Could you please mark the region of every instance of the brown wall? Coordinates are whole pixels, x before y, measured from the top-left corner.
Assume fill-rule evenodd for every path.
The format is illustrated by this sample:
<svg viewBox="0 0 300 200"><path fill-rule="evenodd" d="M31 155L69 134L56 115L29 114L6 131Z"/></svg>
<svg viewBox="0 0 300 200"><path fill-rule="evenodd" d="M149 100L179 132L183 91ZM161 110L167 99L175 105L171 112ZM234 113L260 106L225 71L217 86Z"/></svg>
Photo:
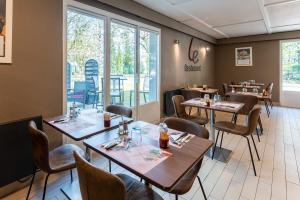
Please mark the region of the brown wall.
<svg viewBox="0 0 300 200"><path fill-rule="evenodd" d="M279 40L273 40L271 41L267 41L244 43L239 43L219 45L216 46L216 56L215 54L216 62L216 83L219 87L223 83L228 83L232 81L256 80L257 82L261 82L267 84L271 82L274 82L273 100L277 102L279 101L279 88L280 66L280 44ZM250 45L253 49L253 67L239 67L235 66L235 48L242 47L250 47Z"/></svg>
<svg viewBox="0 0 300 200"><path fill-rule="evenodd" d="M186 72L184 69L185 64L191 65L192 63L188 58L189 45L191 40L191 37L185 34L178 32L172 30L167 28L162 28L162 44L161 83L161 110L163 107L163 94L165 91L183 87L187 85L187 84L191 85L195 84L200 85L206 84L210 86L215 86L215 51L214 45L211 44L198 39L193 39L193 45L192 50L199 50L199 62L195 65L202 65L201 71ZM179 45L175 45L174 42L175 39L181 40ZM211 49L209 51L205 51L205 47L209 47Z"/></svg>
<svg viewBox="0 0 300 200"><path fill-rule="evenodd" d="M25 0L27 1L18 0L14 1L13 30L13 51L12 64L6 65L0 64L0 122L35 115L41 114L45 116L51 116L56 115L62 112L62 57L62 0Z"/></svg>

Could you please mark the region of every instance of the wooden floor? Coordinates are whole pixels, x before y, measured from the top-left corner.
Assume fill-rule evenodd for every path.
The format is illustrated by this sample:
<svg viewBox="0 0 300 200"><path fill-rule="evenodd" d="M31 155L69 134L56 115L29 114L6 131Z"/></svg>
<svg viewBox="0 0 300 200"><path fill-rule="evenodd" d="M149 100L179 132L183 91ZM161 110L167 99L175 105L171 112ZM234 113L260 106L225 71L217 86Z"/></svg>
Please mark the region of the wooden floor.
<svg viewBox="0 0 300 200"><path fill-rule="evenodd" d="M300 199L300 110L278 107L274 107L268 119L265 112L262 113L262 118L264 129L264 134L261 138L261 142L259 144L256 137L255 138L262 161L258 161L254 153L255 164L258 174L257 178L254 176L247 145L245 139L240 137L228 134L224 134L224 147L233 150L232 156L228 163L224 163L206 158L199 173L203 183L207 196L213 200L226 199L230 200L241 199L259 199L263 200L272 199L282 200L287 199ZM69 173L63 173L57 176L50 176L46 199L55 200L66 199L60 190L61 186L70 182ZM180 197L180 199L191 200L201 200L203 197L198 182L195 182L190 192ZM43 180L35 183L31 195L31 199L41 199ZM3 199L6 200L20 200L25 198L28 187ZM100 167L107 169L109 163L104 158L93 155L95 164ZM113 164L113 173L130 173ZM170 195L155 188L165 199L174 199L174 195ZM231 116L223 114L217 113L217 120L230 119ZM242 123L243 119L238 122Z"/></svg>

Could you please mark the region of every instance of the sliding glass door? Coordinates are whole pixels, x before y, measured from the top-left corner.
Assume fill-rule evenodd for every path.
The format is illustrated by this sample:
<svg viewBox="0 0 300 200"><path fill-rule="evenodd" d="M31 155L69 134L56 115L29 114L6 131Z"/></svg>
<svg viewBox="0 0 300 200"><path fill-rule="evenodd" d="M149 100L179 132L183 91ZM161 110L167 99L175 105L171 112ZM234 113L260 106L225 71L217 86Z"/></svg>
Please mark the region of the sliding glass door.
<svg viewBox="0 0 300 200"><path fill-rule="evenodd" d="M159 79L159 33L154 31L142 28L139 32L139 92L138 90L139 96L138 100L140 107L138 113L139 119L147 121L155 121L154 119L160 119L160 107L158 99L159 83L158 81Z"/></svg>
<svg viewBox="0 0 300 200"><path fill-rule="evenodd" d="M123 105L129 107L133 107L136 105L135 100L136 93L135 88L136 56L136 43L137 27L117 20L112 20L110 28L111 30L110 61L110 96L111 104L118 104Z"/></svg>
<svg viewBox="0 0 300 200"><path fill-rule="evenodd" d="M300 104L299 100L300 96L300 40L289 40L285 41L281 41L281 85L280 100L282 105L290 107L296 107L300 108Z"/></svg>
<svg viewBox="0 0 300 200"><path fill-rule="evenodd" d="M65 29L66 37L66 80L66 107L69 111L69 107L75 104L85 109L92 109L105 110L105 107L110 104L122 105L133 108L134 114L134 118L151 122L158 121L160 117L159 90L160 43L160 30L156 28L131 20L97 9L89 7L77 2L73 2L72 5L68 5L66 11L66 25Z"/></svg>

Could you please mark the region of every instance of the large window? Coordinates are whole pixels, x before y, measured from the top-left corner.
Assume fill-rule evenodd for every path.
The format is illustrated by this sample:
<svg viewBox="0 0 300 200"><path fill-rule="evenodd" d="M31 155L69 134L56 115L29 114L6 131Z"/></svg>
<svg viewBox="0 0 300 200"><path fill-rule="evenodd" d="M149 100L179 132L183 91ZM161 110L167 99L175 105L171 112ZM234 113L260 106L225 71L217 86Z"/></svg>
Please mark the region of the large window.
<svg viewBox="0 0 300 200"><path fill-rule="evenodd" d="M291 41L282 41L281 44L281 58L282 78L282 90L289 91L300 91L300 40L293 40Z"/></svg>
<svg viewBox="0 0 300 200"><path fill-rule="evenodd" d="M159 42L160 30L156 28L131 20L103 11L83 6L83 5L75 1L66 7L66 54L66 68L67 108L75 104L85 109L95 108L103 110L105 105L112 104L116 104L134 108L154 102L159 102Z"/></svg>

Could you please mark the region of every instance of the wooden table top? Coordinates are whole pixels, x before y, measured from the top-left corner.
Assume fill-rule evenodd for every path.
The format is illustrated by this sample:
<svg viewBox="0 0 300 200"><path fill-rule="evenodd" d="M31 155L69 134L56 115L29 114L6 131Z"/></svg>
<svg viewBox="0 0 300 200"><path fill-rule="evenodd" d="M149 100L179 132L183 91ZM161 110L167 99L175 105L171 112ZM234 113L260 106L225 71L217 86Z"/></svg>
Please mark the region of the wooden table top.
<svg viewBox="0 0 300 200"><path fill-rule="evenodd" d="M246 92L236 92L234 93L231 92L227 93L228 95L232 94L236 94L249 95L256 96L258 99L263 100L267 99L271 99L271 95L268 95L264 96L263 93Z"/></svg>
<svg viewBox="0 0 300 200"><path fill-rule="evenodd" d="M118 130L112 130L92 137L84 141L84 145L109 159L133 173L142 178L147 182L163 190L168 191L172 189L176 184L194 165L198 163L213 144L212 141L195 136L190 139L187 143L180 147L170 144L168 148L161 151L169 155L159 161L149 161L149 159L145 159L145 149L149 148L149 147L160 150L159 145L159 133L158 126L144 122L139 121L129 124L129 130L137 126L141 128L142 138L142 144L135 147L131 147L128 149L115 149L107 150L100 146L119 137ZM170 133L175 130L169 130Z"/></svg>
<svg viewBox="0 0 300 200"><path fill-rule="evenodd" d="M196 91L201 93L212 94L216 94L218 91L218 89L210 88L204 90L203 88L187 88L184 90L189 90Z"/></svg>
<svg viewBox="0 0 300 200"><path fill-rule="evenodd" d="M241 88L254 89L254 88L258 89L262 86L254 85L229 85L230 87L237 88Z"/></svg>
<svg viewBox="0 0 300 200"><path fill-rule="evenodd" d="M262 83L250 83L250 85L255 86L264 86L266 84ZM240 82L241 85L243 82Z"/></svg>
<svg viewBox="0 0 300 200"><path fill-rule="evenodd" d="M68 120L68 116L67 115L63 115L51 118L45 119L44 118L44 122L62 133L76 141L79 141L85 139L102 132L116 128L122 120L121 116L110 113L111 117L111 126L109 127L104 127L104 124L103 113L97 113L96 110L85 110L75 119ZM128 123L132 122L134 120L133 119L125 117L123 117L123 119L128 121ZM54 122L58 120L63 120L61 119L66 119L66 121L62 122Z"/></svg>
<svg viewBox="0 0 300 200"><path fill-rule="evenodd" d="M231 102L227 101L223 101L215 103L210 103L213 105L207 106L203 99L198 98L194 98L196 99L192 99L184 102L181 104L185 106L190 106L197 107L210 110L218 111L232 113L238 113L238 112L244 105L243 103Z"/></svg>

